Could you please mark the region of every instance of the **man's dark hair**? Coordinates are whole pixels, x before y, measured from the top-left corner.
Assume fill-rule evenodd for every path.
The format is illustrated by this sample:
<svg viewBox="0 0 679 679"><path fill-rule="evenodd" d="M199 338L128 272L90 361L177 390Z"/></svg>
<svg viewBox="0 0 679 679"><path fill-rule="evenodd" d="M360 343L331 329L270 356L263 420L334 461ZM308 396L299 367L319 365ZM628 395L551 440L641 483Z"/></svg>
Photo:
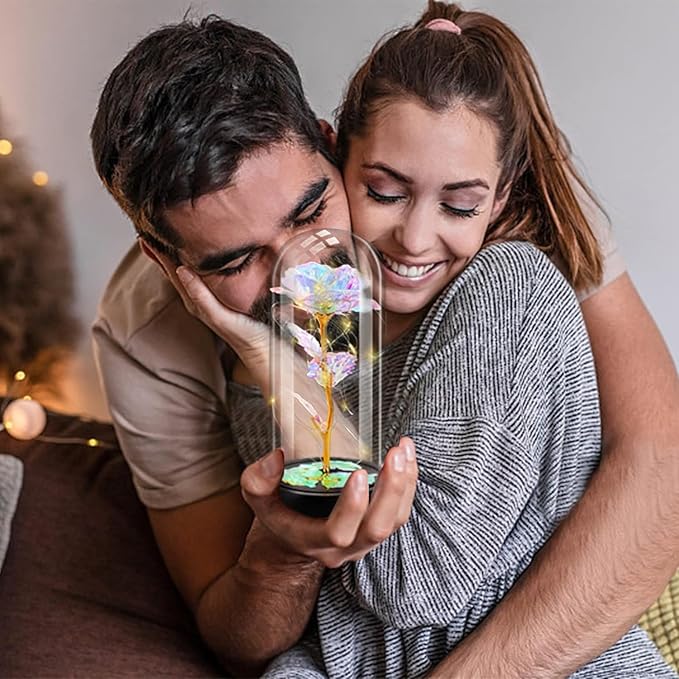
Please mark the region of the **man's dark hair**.
<svg viewBox="0 0 679 679"><path fill-rule="evenodd" d="M163 219L163 210L228 186L242 159L256 150L291 138L310 150L325 153L325 142L316 117L304 95L300 75L290 55L262 34L212 15L197 22L189 20L157 30L138 42L112 72L103 90L91 131L95 167L106 187L133 222L139 235L157 250L177 259L176 250L183 243Z"/></svg>

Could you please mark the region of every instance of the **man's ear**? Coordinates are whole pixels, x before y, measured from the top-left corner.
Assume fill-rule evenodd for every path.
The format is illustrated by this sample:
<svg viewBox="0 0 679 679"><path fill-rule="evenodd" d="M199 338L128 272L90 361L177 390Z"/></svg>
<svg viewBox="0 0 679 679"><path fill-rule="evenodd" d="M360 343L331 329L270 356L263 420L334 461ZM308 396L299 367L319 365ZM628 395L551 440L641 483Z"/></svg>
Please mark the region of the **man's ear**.
<svg viewBox="0 0 679 679"><path fill-rule="evenodd" d="M336 151L337 139L337 135L333 127L327 120L323 119L319 119L318 121L321 131L326 141L329 152L334 155Z"/></svg>
<svg viewBox="0 0 679 679"><path fill-rule="evenodd" d="M503 191L495 197L491 214L489 225L492 225L501 214L505 207L511 194L512 184L510 181Z"/></svg>
<svg viewBox="0 0 679 679"><path fill-rule="evenodd" d="M161 269L166 277L172 281L174 278L173 274L175 269L174 267L170 268L172 266L172 262L165 256L159 253L140 236L138 239L139 246L144 255L145 255L155 262Z"/></svg>
<svg viewBox="0 0 679 679"><path fill-rule="evenodd" d="M181 298L185 307L192 315L196 315L195 310L190 300L187 295L184 285L179 280L176 271L177 267L169 256L158 252L149 244L139 237L139 245L142 252L157 264L165 276L174 287Z"/></svg>

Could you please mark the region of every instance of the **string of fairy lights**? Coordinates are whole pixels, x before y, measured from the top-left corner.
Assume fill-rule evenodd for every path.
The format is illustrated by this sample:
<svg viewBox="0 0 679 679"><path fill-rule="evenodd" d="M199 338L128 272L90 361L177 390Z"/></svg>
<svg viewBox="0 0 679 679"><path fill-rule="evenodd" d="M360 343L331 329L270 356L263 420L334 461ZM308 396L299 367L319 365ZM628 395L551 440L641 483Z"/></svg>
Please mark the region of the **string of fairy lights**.
<svg viewBox="0 0 679 679"><path fill-rule="evenodd" d="M32 175L32 180L35 185L40 187L48 185L49 180L48 173L42 170L37 170ZM0 139L0 156L9 156L13 151L14 147L11 141L7 139Z"/></svg>
<svg viewBox="0 0 679 679"><path fill-rule="evenodd" d="M43 406L35 399L28 395L18 398L12 398L20 386L29 380L26 371L20 370L14 374L13 381L0 405L0 415L2 419L0 426L0 432L4 431L13 438L22 441L36 440L47 443L57 444L81 445L93 448L117 449L117 445L92 437L68 437L43 435L47 422L47 414Z"/></svg>
<svg viewBox="0 0 679 679"><path fill-rule="evenodd" d="M83 445L94 448L106 448L113 449L118 447L94 437L83 438L77 437L60 437L43 435L47 422L47 414L43 406L28 394L18 399L14 397L19 388L26 385L29 381L29 375L23 370L19 370L14 373L13 380L0 404L0 432L5 432L15 439L24 441L33 440L57 444ZM34 171L31 178L34 185L44 188L49 182L49 176L44 170ZM0 138L0 157L11 155L15 147L9 139Z"/></svg>

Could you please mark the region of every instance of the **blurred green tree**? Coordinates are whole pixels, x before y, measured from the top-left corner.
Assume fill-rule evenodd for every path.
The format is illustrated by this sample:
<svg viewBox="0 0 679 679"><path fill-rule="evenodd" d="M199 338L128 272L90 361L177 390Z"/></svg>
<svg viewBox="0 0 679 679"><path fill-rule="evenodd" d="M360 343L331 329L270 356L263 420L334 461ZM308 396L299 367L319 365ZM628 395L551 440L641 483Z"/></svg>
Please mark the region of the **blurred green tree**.
<svg viewBox="0 0 679 679"><path fill-rule="evenodd" d="M74 287L71 252L68 229L65 221L60 193L46 183L46 176L37 175L32 171L21 147L6 131L0 118L0 226L0 383L7 389L17 371L22 370L29 376L25 385L14 385L14 396L30 389L33 394L36 387L52 392L58 391L57 381L58 370L72 350L78 338L79 330L73 311Z"/></svg>

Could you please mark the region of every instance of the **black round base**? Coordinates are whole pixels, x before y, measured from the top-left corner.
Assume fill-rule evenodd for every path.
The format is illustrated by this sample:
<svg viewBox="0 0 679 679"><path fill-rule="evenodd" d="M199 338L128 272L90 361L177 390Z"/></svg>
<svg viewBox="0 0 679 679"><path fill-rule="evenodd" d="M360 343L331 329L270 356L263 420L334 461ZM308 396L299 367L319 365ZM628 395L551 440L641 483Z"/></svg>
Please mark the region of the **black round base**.
<svg viewBox="0 0 679 679"><path fill-rule="evenodd" d="M281 499L286 506L307 516L315 518L325 518L329 516L342 492L343 488L333 488L327 489L321 486L313 488L294 486L281 482L279 488ZM378 467L371 463L361 460L350 460L343 458L335 458L336 460L356 462L369 473L379 473ZM305 458L285 464L286 469L315 461L318 458ZM369 494L372 494L373 484L369 484Z"/></svg>

